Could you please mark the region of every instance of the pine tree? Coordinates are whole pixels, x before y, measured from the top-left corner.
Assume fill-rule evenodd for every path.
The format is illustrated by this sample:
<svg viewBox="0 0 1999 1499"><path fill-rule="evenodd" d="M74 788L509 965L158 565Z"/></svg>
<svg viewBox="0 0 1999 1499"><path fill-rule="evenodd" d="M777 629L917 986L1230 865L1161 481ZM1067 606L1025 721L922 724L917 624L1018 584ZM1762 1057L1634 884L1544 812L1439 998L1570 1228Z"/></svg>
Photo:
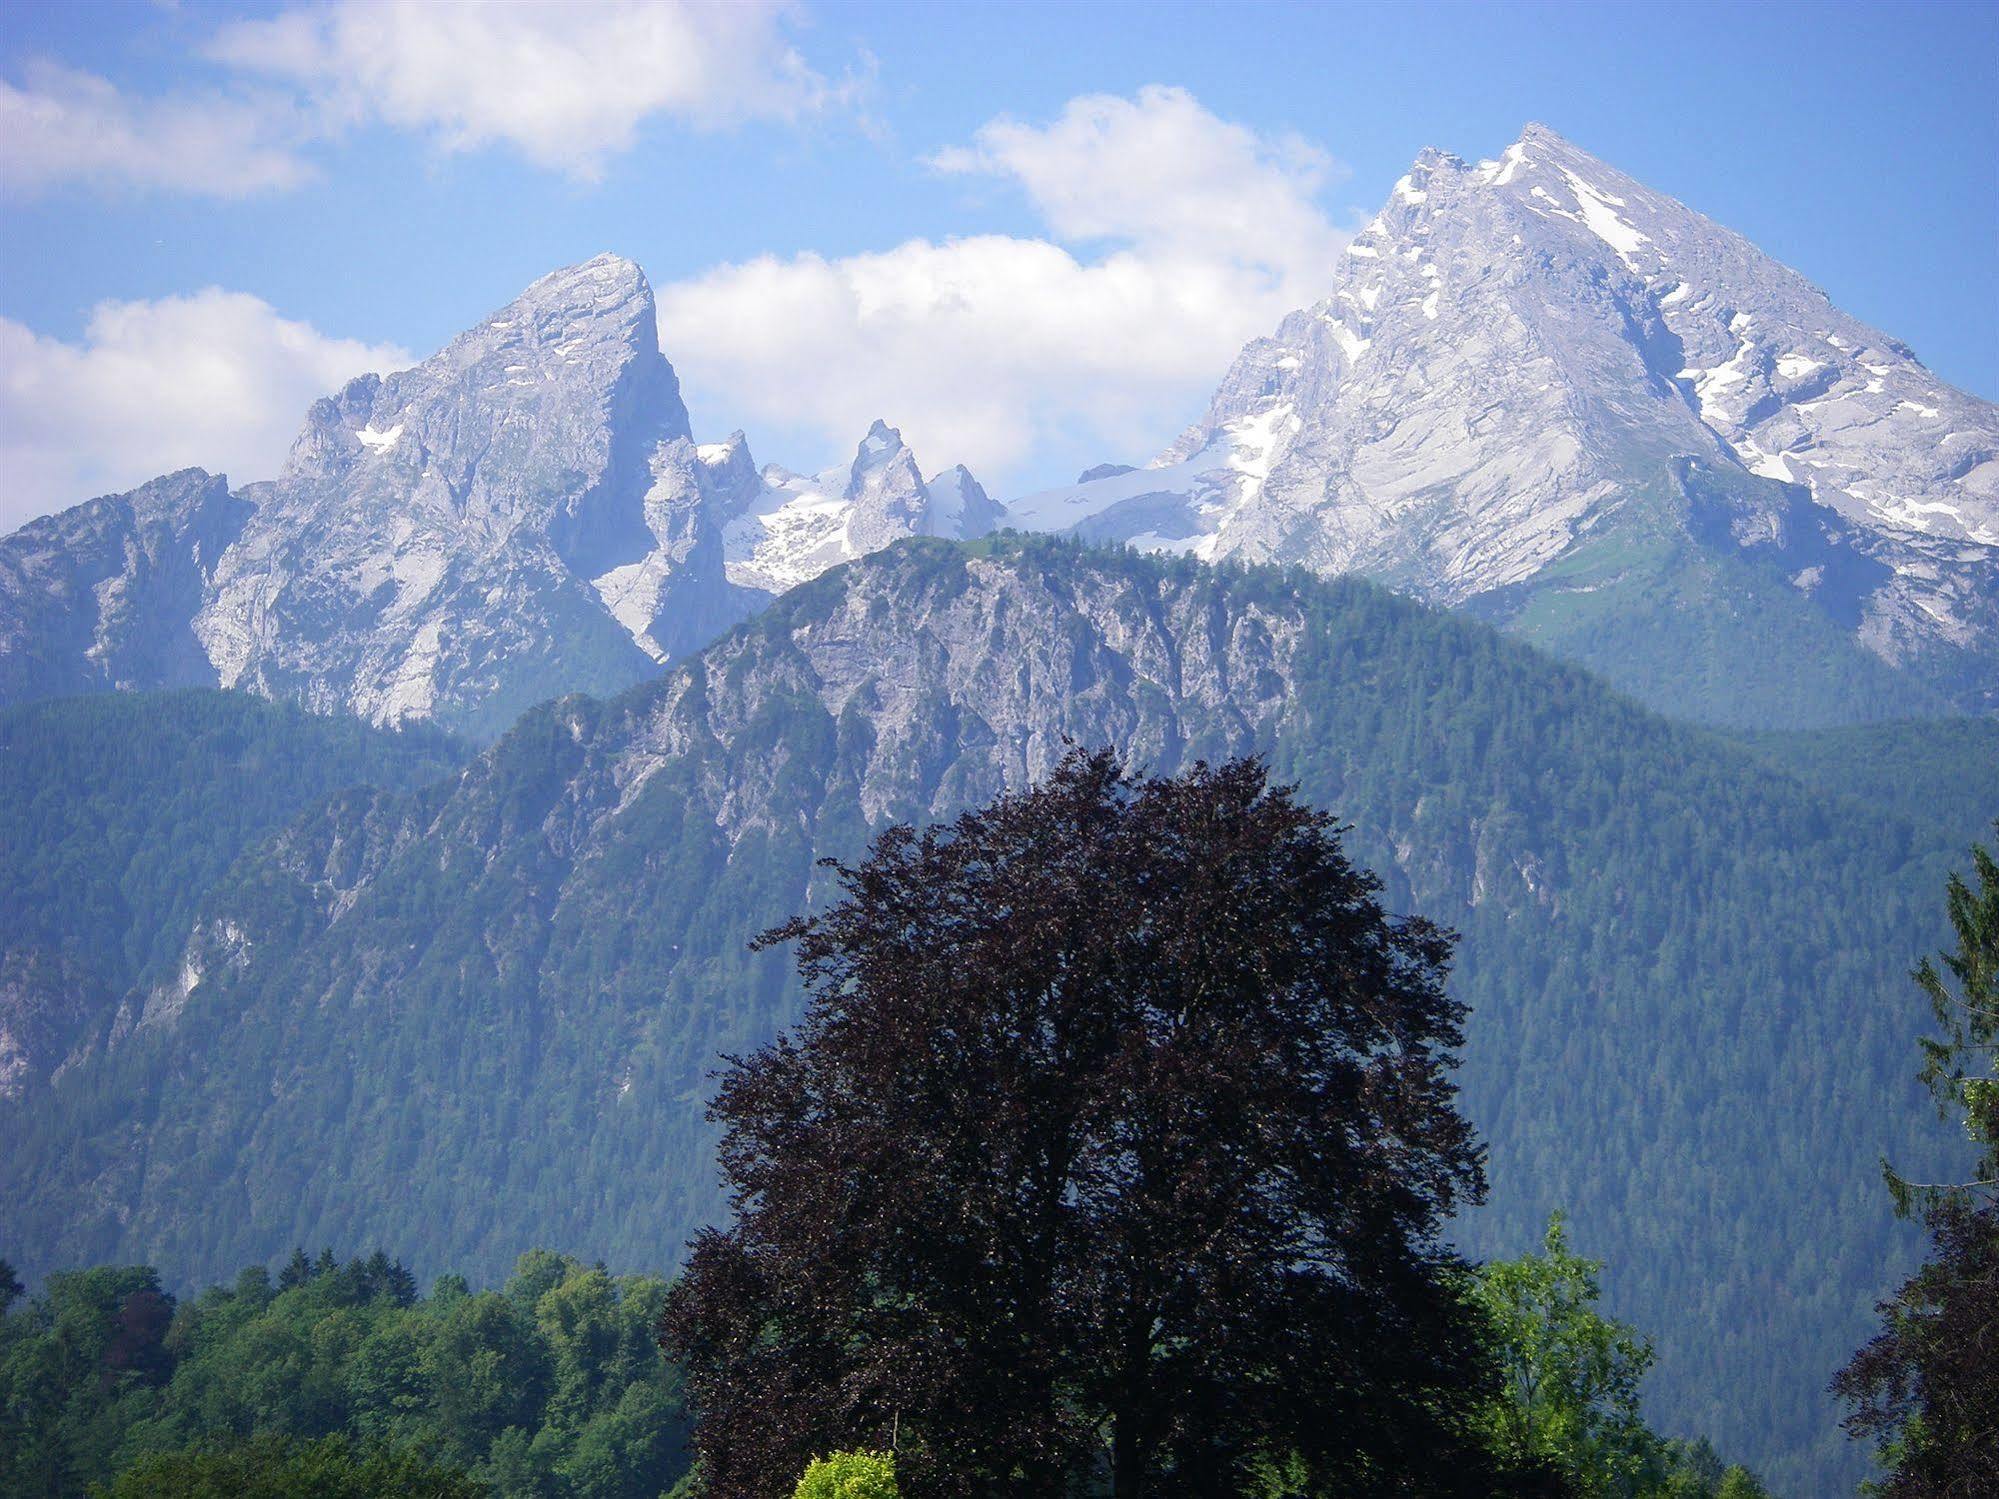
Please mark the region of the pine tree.
<svg viewBox="0 0 1999 1499"><path fill-rule="evenodd" d="M1947 885L1946 906L1958 947L1941 955L1942 971L1927 957L1913 973L1942 1034L1921 1037L1925 1063L1920 1074L1945 1120L1960 1123L1976 1154L1966 1179L1915 1184L1884 1167L1897 1214L1921 1218L1932 1240L1930 1259L1880 1308L1884 1327L1833 1379L1832 1390L1855 1407L1843 1423L1851 1436L1873 1440L1888 1474L1879 1491L1892 1499L1999 1494L1999 1083L1992 1074L1999 1043L1999 862L1983 847L1972 848L1977 890L1953 873Z"/></svg>

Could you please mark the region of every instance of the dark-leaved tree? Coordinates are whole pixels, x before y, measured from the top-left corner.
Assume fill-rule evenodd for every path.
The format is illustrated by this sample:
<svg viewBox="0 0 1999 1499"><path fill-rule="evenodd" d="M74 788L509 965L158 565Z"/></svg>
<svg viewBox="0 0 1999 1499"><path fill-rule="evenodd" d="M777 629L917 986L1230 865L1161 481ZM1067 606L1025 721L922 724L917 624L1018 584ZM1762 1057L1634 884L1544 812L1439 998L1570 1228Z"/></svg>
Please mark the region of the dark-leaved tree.
<svg viewBox="0 0 1999 1499"><path fill-rule="evenodd" d="M1386 915L1375 878L1346 859L1337 826L1245 760L1158 780L1127 776L1111 753L1072 751L1045 784L932 830L891 829L858 867L837 866L838 903L761 939L796 942L809 1005L797 1033L729 1066L713 1108L737 1221L699 1237L661 1323L664 1342L688 1372L709 1499L781 1493L814 1454L844 1446L896 1447L899 1479L910 1496L1332 1494L1499 1492L1472 1428L1493 1378L1439 1222L1483 1191L1481 1155L1449 1080L1463 1014L1443 985L1452 939L1427 921Z"/></svg>

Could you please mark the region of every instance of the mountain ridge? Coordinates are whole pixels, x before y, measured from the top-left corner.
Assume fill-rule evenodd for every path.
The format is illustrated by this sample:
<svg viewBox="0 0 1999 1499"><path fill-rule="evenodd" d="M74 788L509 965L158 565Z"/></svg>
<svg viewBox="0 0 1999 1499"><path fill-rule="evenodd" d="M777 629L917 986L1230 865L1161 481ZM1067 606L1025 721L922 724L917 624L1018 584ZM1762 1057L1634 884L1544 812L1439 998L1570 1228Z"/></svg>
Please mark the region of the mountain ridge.
<svg viewBox="0 0 1999 1499"><path fill-rule="evenodd" d="M1501 595L1603 589L1637 610L1648 593L1683 593L1689 613L1728 606L1686 577L1713 559L1740 560L1789 591L1794 619L1836 622L1847 641L1810 670L1867 674L1864 657L1911 683L1865 717L1999 707L1999 408L1944 386L1899 342L1838 311L1816 287L1736 234L1638 183L1538 124L1497 159L1476 164L1426 149L1350 246L1329 295L1245 347L1199 420L1148 467L1022 498L1011 505L1019 524L1204 556L1301 562L1319 572L1358 570L1432 602L1471 607L1511 624ZM1628 581L1612 566L1566 581L1559 570L1631 525L1633 500L1689 463L1704 474L1712 525L1679 527L1690 562ZM1683 633L1638 665L1528 620L1521 632L1682 714L1755 724L1755 706L1697 694L1660 698L1651 679L1690 648ZM1758 640L1747 630L1727 647L1738 661L1753 661Z"/></svg>
<svg viewBox="0 0 1999 1499"><path fill-rule="evenodd" d="M58 691L235 684L384 723L427 718L490 740L532 702L570 690L612 692L698 647L784 589L904 535L975 536L1002 524L1160 550L1361 572L1431 602L1471 609L1677 715L1725 725L1818 725L1999 709L1999 409L1938 382L1900 341L1865 326L1742 237L1632 179L1538 124L1498 157L1477 163L1426 148L1334 268L1330 293L1243 349L1197 423L1146 468L1099 464L1071 486L996 504L962 467L924 475L894 429L877 420L849 464L812 476L753 460L744 434L695 442L642 271L615 255L554 272L410 371L360 378L314 405L280 475L236 490L193 470L41 520L0 541L0 702ZM176 487L188 504L180 521L139 518Z"/></svg>
<svg viewBox="0 0 1999 1499"><path fill-rule="evenodd" d="M776 467L757 472L739 432L722 444L696 444L674 370L659 346L653 291L634 262L610 254L542 276L518 297L409 370L361 376L313 404L278 476L230 491L225 479L194 469L39 520L0 540L0 702L73 691L194 685L238 687L383 724L425 719L490 740L532 703L573 690L612 693L709 640L798 577L801 530L811 571L897 537L984 526L997 511L962 467L933 475L935 498L894 429L875 423L844 486L830 489ZM176 643L169 659L141 650L126 637Z"/></svg>

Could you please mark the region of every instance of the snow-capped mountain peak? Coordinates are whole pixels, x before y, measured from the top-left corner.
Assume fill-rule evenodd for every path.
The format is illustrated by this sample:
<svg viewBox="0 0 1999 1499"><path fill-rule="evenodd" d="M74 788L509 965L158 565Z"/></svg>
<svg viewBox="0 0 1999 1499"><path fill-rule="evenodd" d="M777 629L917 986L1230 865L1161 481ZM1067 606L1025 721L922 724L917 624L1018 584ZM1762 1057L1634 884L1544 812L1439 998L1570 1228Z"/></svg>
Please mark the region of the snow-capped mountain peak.
<svg viewBox="0 0 1999 1499"><path fill-rule="evenodd" d="M1897 666L1946 658L1951 697L1999 678L1984 652L1999 650L1999 410L1936 379L1903 344L1842 313L1815 287L1735 233L1634 180L1543 126L1531 125L1495 158L1473 163L1434 149L1421 153L1331 272L1328 295L1245 348L1199 421L1150 465L1011 502L1017 523L1220 557L1301 562L1323 572L1361 570L1439 602L1514 610L1514 594L1603 536L1676 463L1692 463L1706 491L1730 491L1717 524L1878 659Z"/></svg>
<svg viewBox="0 0 1999 1499"><path fill-rule="evenodd" d="M731 514L724 535L730 581L775 594L807 580L830 567L876 550L901 537L916 534L966 539L989 531L1001 513L962 465L926 480L898 430L877 419L858 445L852 462L817 475L801 475L771 464L761 472L759 490Z"/></svg>

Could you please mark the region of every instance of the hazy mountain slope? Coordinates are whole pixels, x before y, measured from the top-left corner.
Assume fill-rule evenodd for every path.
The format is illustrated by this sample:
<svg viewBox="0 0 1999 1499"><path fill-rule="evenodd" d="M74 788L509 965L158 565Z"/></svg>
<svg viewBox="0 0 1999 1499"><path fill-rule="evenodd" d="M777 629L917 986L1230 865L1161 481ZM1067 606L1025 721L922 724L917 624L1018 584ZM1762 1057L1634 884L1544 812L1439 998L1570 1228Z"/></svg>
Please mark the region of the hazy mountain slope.
<svg viewBox="0 0 1999 1499"><path fill-rule="evenodd" d="M721 444L695 444L674 372L659 348L653 294L638 266L612 255L553 273L412 370L362 377L313 406L280 476L229 494L225 480L192 470L31 523L0 542L0 703L71 691L191 685L237 687L387 724L423 719L490 740L532 704L568 691L615 692L707 642L792 582L905 535L981 535L998 511L962 468L923 480L896 432L877 422L851 469L823 493L781 468L757 473L740 432Z"/></svg>
<svg viewBox="0 0 1999 1499"><path fill-rule="evenodd" d="M1580 663L1649 706L1676 717L1743 727L1861 723L1948 713L1953 695L1888 664L1861 646L1849 631L1857 611L1840 618L1825 609L1801 604L1792 579L1809 568L1837 580L1882 575L1834 546L1800 514L1812 507L1799 493L1691 460L1676 460L1620 496L1617 509L1532 578L1473 597L1462 607L1565 659ZM1749 512L1760 517L1772 541L1739 549L1728 538Z"/></svg>
<svg viewBox="0 0 1999 1499"><path fill-rule="evenodd" d="M237 693L187 692L79 697L0 711L0 1051L0 1096L20 1097L67 1059L99 1043L117 1001L133 988L174 978L190 924L204 896L239 855L335 789L359 783L408 788L444 776L464 758L459 746L434 729L386 733L347 718L325 719Z"/></svg>
<svg viewBox="0 0 1999 1499"><path fill-rule="evenodd" d="M575 698L534 711L455 784L420 795L346 795L305 818L207 902L185 957L200 979L141 997L151 1024L3 1123L18 1147L0 1167L0 1208L28 1265L148 1257L181 1279L304 1243L391 1244L421 1265L503 1266L524 1242L559 1242L622 1264L663 1265L717 1204L700 1111L716 1056L761 1042L793 1013L785 957L745 953L746 937L807 899L816 855L853 853L884 820L939 816L1045 770L1070 738L1117 743L1157 769L1253 748L1354 824L1354 852L1387 875L1393 897L1464 931L1459 990L1476 1006L1465 1096L1492 1144L1493 1205L1464 1229L1478 1250L1526 1246L1552 1206L1573 1211L1578 1241L1609 1259L1614 1306L1660 1334L1659 1413L1813 1492L1847 1461L1821 1390L1897 1260L1873 1164L1883 1147L1912 1160L1930 1123L1912 1085L1908 963L1940 938L1937 894L1951 836L1824 796L1699 732L1671 725L1475 623L1430 612L1365 584L1012 542L967 549L910 542L820 578L663 677L608 703Z"/></svg>
<svg viewBox="0 0 1999 1499"><path fill-rule="evenodd" d="M1945 843L1968 835L1986 841L1992 822L1999 817L1999 719L1912 720L1810 731L1777 731L1741 734L1734 739L1754 756L1822 794L1857 802L1871 813L1890 811L1913 825L1932 825Z"/></svg>
<svg viewBox="0 0 1999 1499"><path fill-rule="evenodd" d="M1724 721L1819 723L1901 715L1946 701L1976 711L1999 701L1999 409L1939 382L1904 345L1840 312L1814 287L1733 232L1646 188L1541 126L1532 126L1498 161L1474 164L1426 150L1351 247L1326 299L1245 348L1200 422L1152 465L1013 502L1017 523L1217 557L1301 562L1320 572L1359 571L1434 602L1473 606L1671 709ZM1807 684L1771 704L1727 676L1675 684L1675 666L1691 652L1746 671L1772 648L1764 627L1781 612L1785 664Z"/></svg>

